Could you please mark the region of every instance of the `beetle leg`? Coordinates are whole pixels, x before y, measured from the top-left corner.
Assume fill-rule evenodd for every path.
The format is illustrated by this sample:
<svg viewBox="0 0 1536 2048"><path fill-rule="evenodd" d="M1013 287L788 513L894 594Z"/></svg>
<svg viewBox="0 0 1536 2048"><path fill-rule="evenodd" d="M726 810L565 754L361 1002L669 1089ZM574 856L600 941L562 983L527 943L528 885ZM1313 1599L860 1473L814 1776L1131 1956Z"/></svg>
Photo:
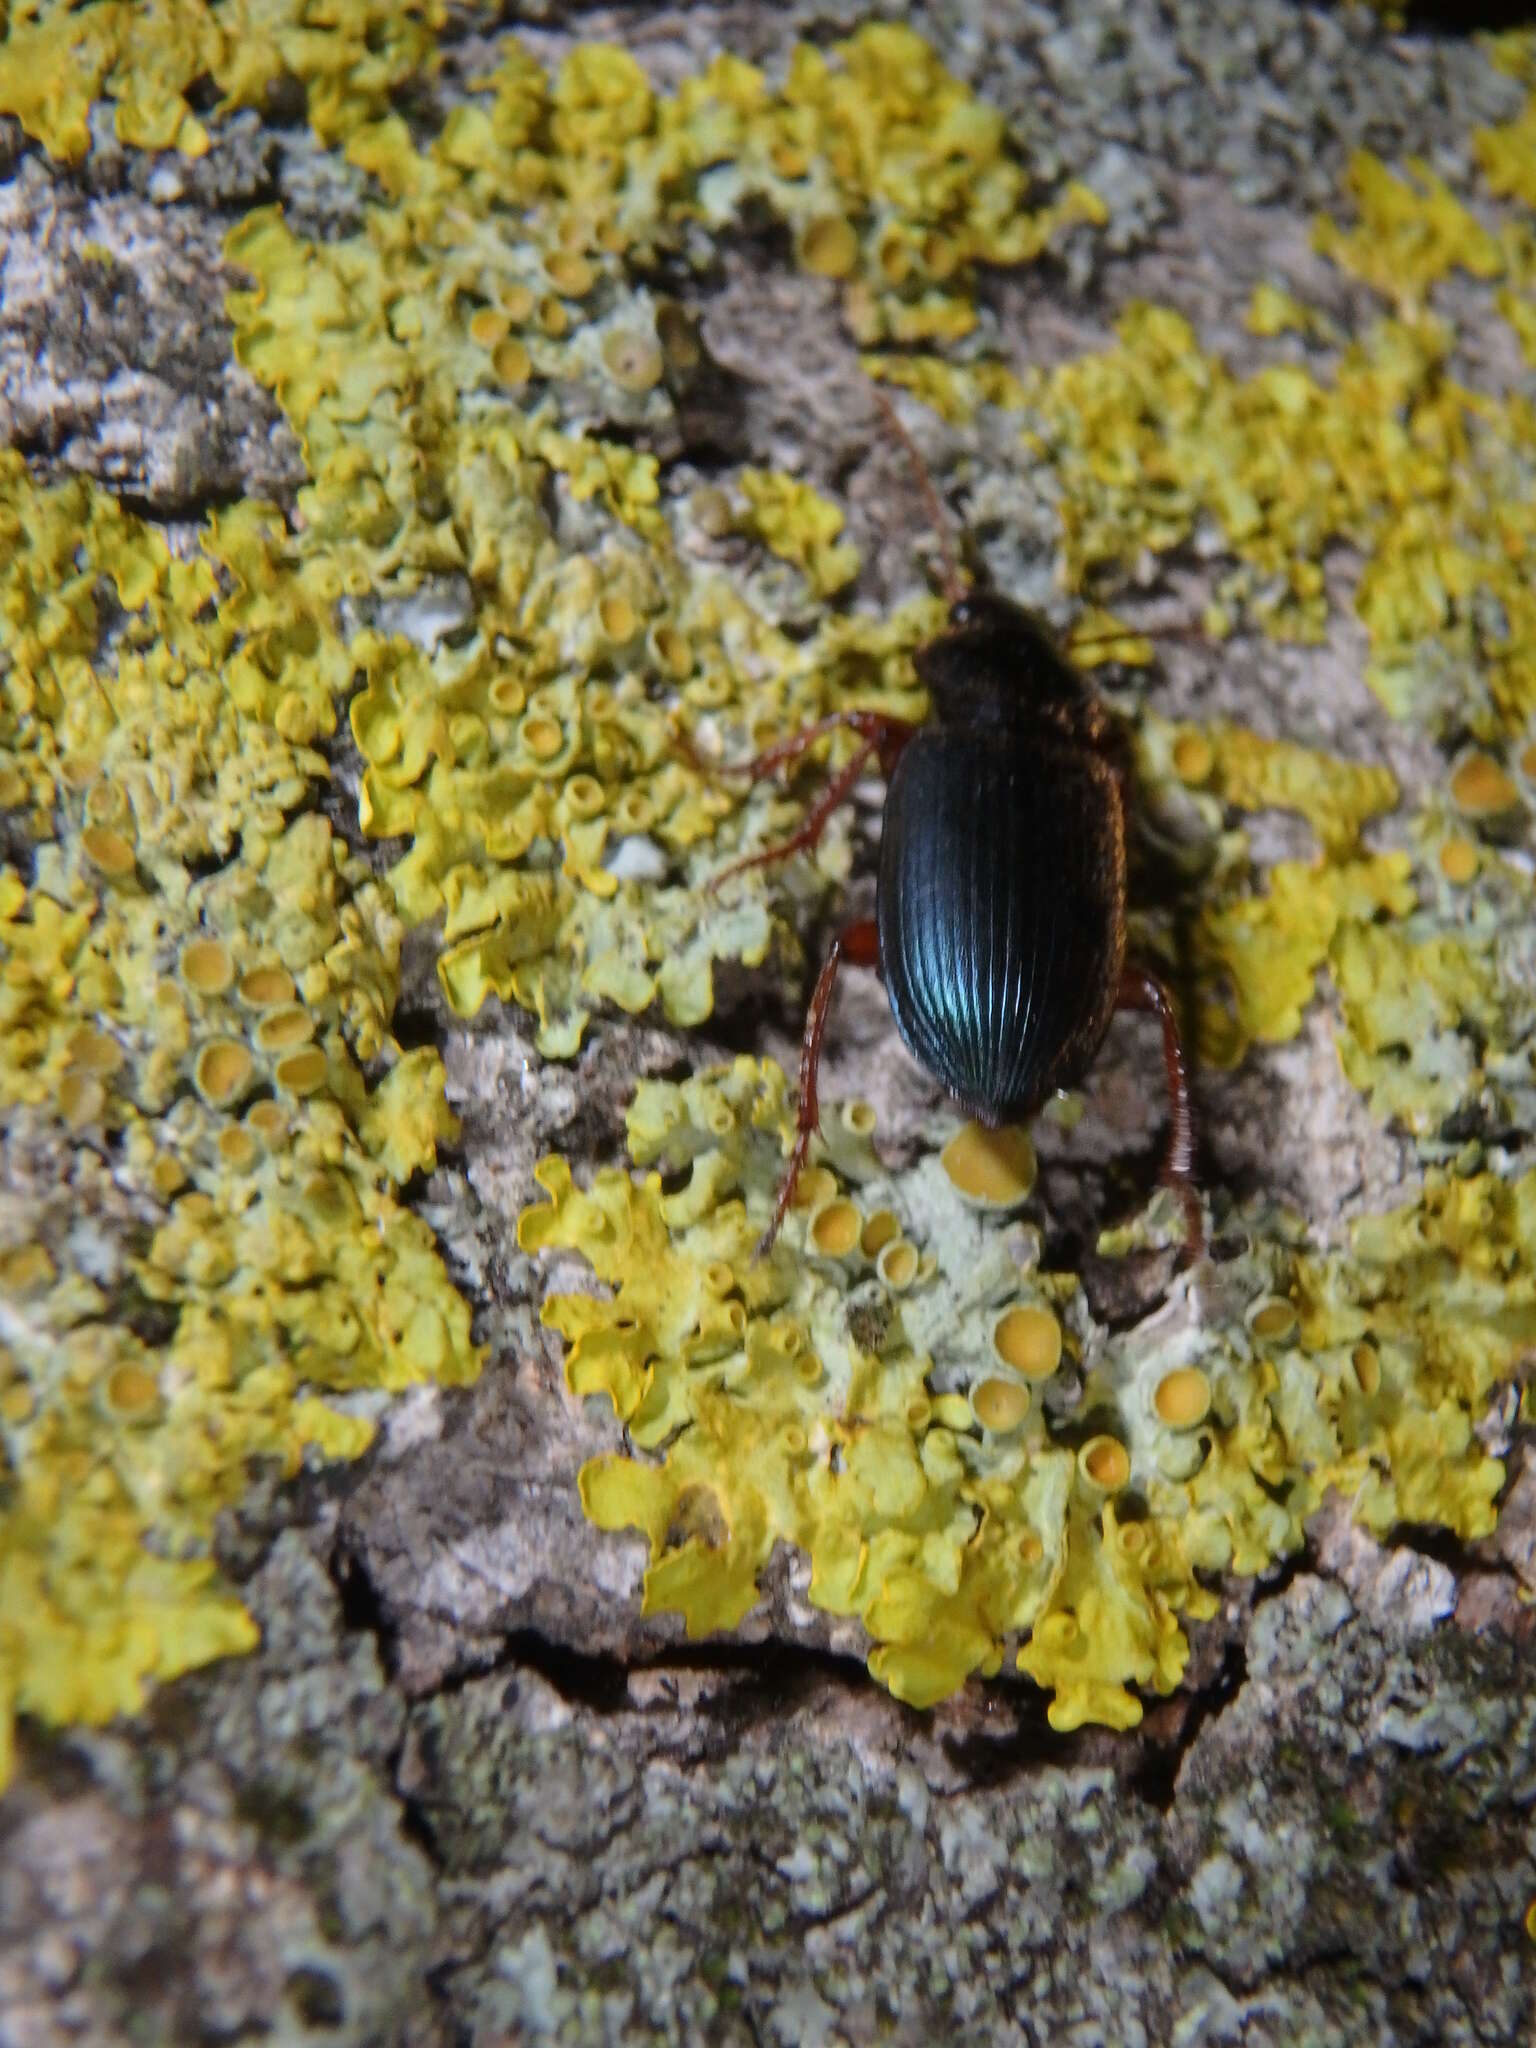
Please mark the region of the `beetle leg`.
<svg viewBox="0 0 1536 2048"><path fill-rule="evenodd" d="M941 590L946 603L952 607L963 599L970 587L960 569L953 541L952 528L927 465L889 396L877 383L870 383L871 396L889 432L903 450L914 473L940 553L942 572Z"/></svg>
<svg viewBox="0 0 1536 2048"><path fill-rule="evenodd" d="M762 1258L770 1251L793 1199L798 1177L819 1124L818 1073L821 1048L839 964L845 959L855 965L870 967L878 965L878 932L874 920L861 920L848 926L834 938L816 984L806 1021L799 1072L799 1106L795 1141L778 1192L772 1218L753 1256Z"/></svg>
<svg viewBox="0 0 1536 2048"><path fill-rule="evenodd" d="M917 729L905 721L898 721L879 713L853 710L833 714L781 740L744 762L713 764L713 772L747 776L753 780L763 779L799 757L819 739L840 730L854 730L868 743L880 749L883 763L891 732L899 730L902 744ZM706 767L710 765L700 760L698 765Z"/></svg>
<svg viewBox="0 0 1536 2048"><path fill-rule="evenodd" d="M1176 1192L1186 1214L1186 1256L1198 1257L1204 1249L1203 1220L1194 1184L1195 1134L1188 1065L1171 996L1165 984L1146 968L1127 964L1123 969L1115 1008L1153 1012L1162 1024L1164 1062L1171 1119L1168 1141L1160 1179Z"/></svg>
<svg viewBox="0 0 1536 2048"><path fill-rule="evenodd" d="M711 892L726 879L750 868L773 864L816 845L832 815L845 801L864 770L877 745L873 739L865 741L829 784L806 815L800 827L788 839L731 863L710 878L707 887Z"/></svg>

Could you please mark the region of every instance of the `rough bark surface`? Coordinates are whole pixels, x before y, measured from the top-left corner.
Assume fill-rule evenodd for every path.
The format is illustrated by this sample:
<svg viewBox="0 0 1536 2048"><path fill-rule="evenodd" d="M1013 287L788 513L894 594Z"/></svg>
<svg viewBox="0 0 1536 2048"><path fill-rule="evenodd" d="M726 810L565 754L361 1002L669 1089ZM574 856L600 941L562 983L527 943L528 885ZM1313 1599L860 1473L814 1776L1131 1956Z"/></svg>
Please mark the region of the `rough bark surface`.
<svg viewBox="0 0 1536 2048"><path fill-rule="evenodd" d="M574 1474L619 1428L570 1400L537 1304L575 1268L535 1270L514 1245L535 1159L558 1147L579 1171L618 1158L633 1081L743 1046L792 1058L800 991L746 978L700 1035L599 1021L574 1065L542 1064L513 1014L448 1017L426 939L415 943L400 1018L443 1047L463 1140L422 1197L491 1354L476 1388L402 1398L361 1466L254 1489L221 1552L264 1632L259 1653L165 1688L142 1724L26 1741L19 1780L0 1806L0 2044L138 2041L916 2043L1522 2043L1536 2027L1536 1949L1522 1926L1536 1882L1536 1691L1530 1676L1536 1461L1517 1439L1499 1533L1473 1555L1434 1541L1381 1551L1330 1510L1291 1570L1230 1588L1220 1617L1198 1629L1187 1683L1131 1736L1055 1734L1023 1681L981 1684L927 1716L899 1707L864 1675L860 1632L810 1609L800 1566L782 1557L736 1639L685 1647L676 1621L640 1619L641 1540L598 1535L582 1521ZM1253 283L1288 279L1312 301L1354 289L1310 252L1306 225L1359 144L1464 170L1471 126L1514 115L1522 95L1469 40L1392 37L1369 15L1256 0L953 4L923 20L948 62L1009 112L1031 165L1116 194L1116 243L987 287L1000 336L1021 367L1103 345L1116 310L1139 295L1181 308L1241 368ZM342 232L357 202L303 133L239 118L198 166L101 144L75 173L8 135L0 163L0 435L50 473L85 472L171 523L229 495L293 493L303 462L271 398L233 363L223 311L222 210L277 195L306 232ZM926 538L896 453L872 438L862 378L829 289L744 242L701 313L725 381L720 413L677 458L705 467L724 450L797 467L846 502L875 597L911 586ZM1416 1163L1343 1082L1321 1018L1299 1040L1200 1085L1211 1178L1281 1192L1325 1232L1407 1193ZM1357 635L1341 622L1327 648L1170 646L1155 687L1169 716L1220 716L1392 767L1410 793L1435 765L1363 688ZM1161 1125L1155 1029L1116 1027L1076 1131L1040 1140L1056 1251L1074 1257L1154 1159ZM798 33L840 32L862 9L730 5L522 10L535 53L553 62L575 37L625 40L663 83L724 46L772 62ZM936 1097L901 1052L879 988L853 984L830 1036L824 1088L871 1098L894 1159ZM999 583L1030 602L1049 597L1051 510L1040 485L963 436L983 545ZM1087 1270L1099 1313L1126 1321L1156 1305L1167 1262ZM1198 561L1161 572L1149 614L1188 618L1204 593ZM354 763L338 745L333 819L355 839ZM851 896L866 886L878 813L864 809ZM1474 334L1468 372L1500 369Z"/></svg>

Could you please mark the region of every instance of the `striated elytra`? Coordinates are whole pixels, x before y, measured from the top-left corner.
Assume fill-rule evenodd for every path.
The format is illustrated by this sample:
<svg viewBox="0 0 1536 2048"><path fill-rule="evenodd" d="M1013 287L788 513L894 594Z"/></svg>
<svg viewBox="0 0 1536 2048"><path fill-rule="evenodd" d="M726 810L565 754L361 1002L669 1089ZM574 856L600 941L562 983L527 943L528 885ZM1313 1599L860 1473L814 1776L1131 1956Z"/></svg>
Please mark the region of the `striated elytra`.
<svg viewBox="0 0 1536 2048"><path fill-rule="evenodd" d="M1079 1076L1097 1048L1118 1000L1125 949L1125 836L1114 736L1097 701L1025 612L995 595L972 594L955 603L949 632L921 652L916 665L933 698L937 723L914 732L893 767L883 814L876 917L879 962L896 1024L907 1047L971 1115L988 1124L1018 1121Z"/></svg>
<svg viewBox="0 0 1536 2048"><path fill-rule="evenodd" d="M1085 1073L1118 1009L1151 1010L1160 1020L1171 1123L1161 1176L1183 1199L1189 1256L1203 1249L1203 1220L1193 1184L1194 1132L1186 1061L1172 999L1158 975L1126 958L1126 752L1122 735L1088 682L1029 612L993 591L968 586L947 562L948 627L914 658L932 700L933 722L922 726L874 712L840 712L784 739L735 770L758 779L790 765L824 734L851 729L862 741L789 839L730 866L714 879L810 849L874 756L886 773L875 918L848 925L834 940L815 987L803 1039L796 1137L760 1254L778 1235L819 1120L817 1065L837 972L843 961L880 969L899 1034L912 1054L977 1121L992 1127L1023 1120ZM876 391L875 402L910 458L942 543L945 521L927 471L889 401Z"/></svg>
<svg viewBox="0 0 1536 2048"><path fill-rule="evenodd" d="M802 1050L797 1134L762 1250L771 1246L787 1211L819 1117L816 1070L837 971L843 962L880 968L898 1030L911 1053L974 1118L991 1127L1026 1119L1053 1091L1073 1085L1090 1064L1117 1009L1150 1010L1160 1018L1171 1117L1162 1176L1184 1199L1189 1254L1201 1250L1204 1230L1192 1180L1194 1137L1187 1064L1169 991L1155 974L1126 960L1126 767L1120 733L1088 684L1027 611L995 593L966 589L951 605L948 629L920 652L915 664L932 697L935 721L923 727L871 712L840 713L778 743L737 770L759 778L783 768L831 730L852 729L863 741L791 838L724 871L766 864L811 847L874 755L887 773L875 918L847 926L834 940L813 994Z"/></svg>

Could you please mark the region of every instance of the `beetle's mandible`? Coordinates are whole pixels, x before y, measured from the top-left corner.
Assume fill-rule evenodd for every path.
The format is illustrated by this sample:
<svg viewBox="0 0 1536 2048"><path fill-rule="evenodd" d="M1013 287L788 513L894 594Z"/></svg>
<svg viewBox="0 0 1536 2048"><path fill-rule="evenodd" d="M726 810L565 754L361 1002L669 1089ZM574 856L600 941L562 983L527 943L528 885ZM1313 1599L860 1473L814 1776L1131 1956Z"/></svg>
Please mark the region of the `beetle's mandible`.
<svg viewBox="0 0 1536 2048"><path fill-rule="evenodd" d="M790 839L730 866L720 877L810 849L874 757L887 775L874 919L851 924L835 938L815 986L802 1047L797 1134L760 1254L770 1247L782 1224L819 1119L816 1072L837 970L843 962L879 968L899 1033L909 1050L973 1118L990 1127L1026 1119L1085 1073L1118 1009L1152 1010L1160 1019L1171 1119L1161 1178L1182 1196L1191 1257L1204 1245L1201 1211L1193 1186L1194 1136L1188 1070L1172 1000L1160 977L1126 957L1126 752L1121 733L1087 681L1030 613L1000 595L967 585L950 569L948 628L914 657L935 715L922 727L869 711L837 714L771 747L736 770L756 778L775 773L833 730L853 730L861 742ZM918 459L899 423L882 407L915 463Z"/></svg>

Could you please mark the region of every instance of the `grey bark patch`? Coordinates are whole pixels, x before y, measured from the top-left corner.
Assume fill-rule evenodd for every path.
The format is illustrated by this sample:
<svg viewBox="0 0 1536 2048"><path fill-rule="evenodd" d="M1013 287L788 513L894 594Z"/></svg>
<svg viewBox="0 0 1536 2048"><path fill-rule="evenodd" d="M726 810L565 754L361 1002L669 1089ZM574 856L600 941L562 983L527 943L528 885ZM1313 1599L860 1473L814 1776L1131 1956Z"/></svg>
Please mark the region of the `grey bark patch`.
<svg viewBox="0 0 1536 2048"><path fill-rule="evenodd" d="M238 280L222 261L220 222L192 208L163 209L131 193L93 197L28 156L0 192L0 443L22 448L43 477L80 474L107 485L159 517L186 516L234 495L287 497L304 478L299 445L271 396L232 360L223 295Z"/></svg>

